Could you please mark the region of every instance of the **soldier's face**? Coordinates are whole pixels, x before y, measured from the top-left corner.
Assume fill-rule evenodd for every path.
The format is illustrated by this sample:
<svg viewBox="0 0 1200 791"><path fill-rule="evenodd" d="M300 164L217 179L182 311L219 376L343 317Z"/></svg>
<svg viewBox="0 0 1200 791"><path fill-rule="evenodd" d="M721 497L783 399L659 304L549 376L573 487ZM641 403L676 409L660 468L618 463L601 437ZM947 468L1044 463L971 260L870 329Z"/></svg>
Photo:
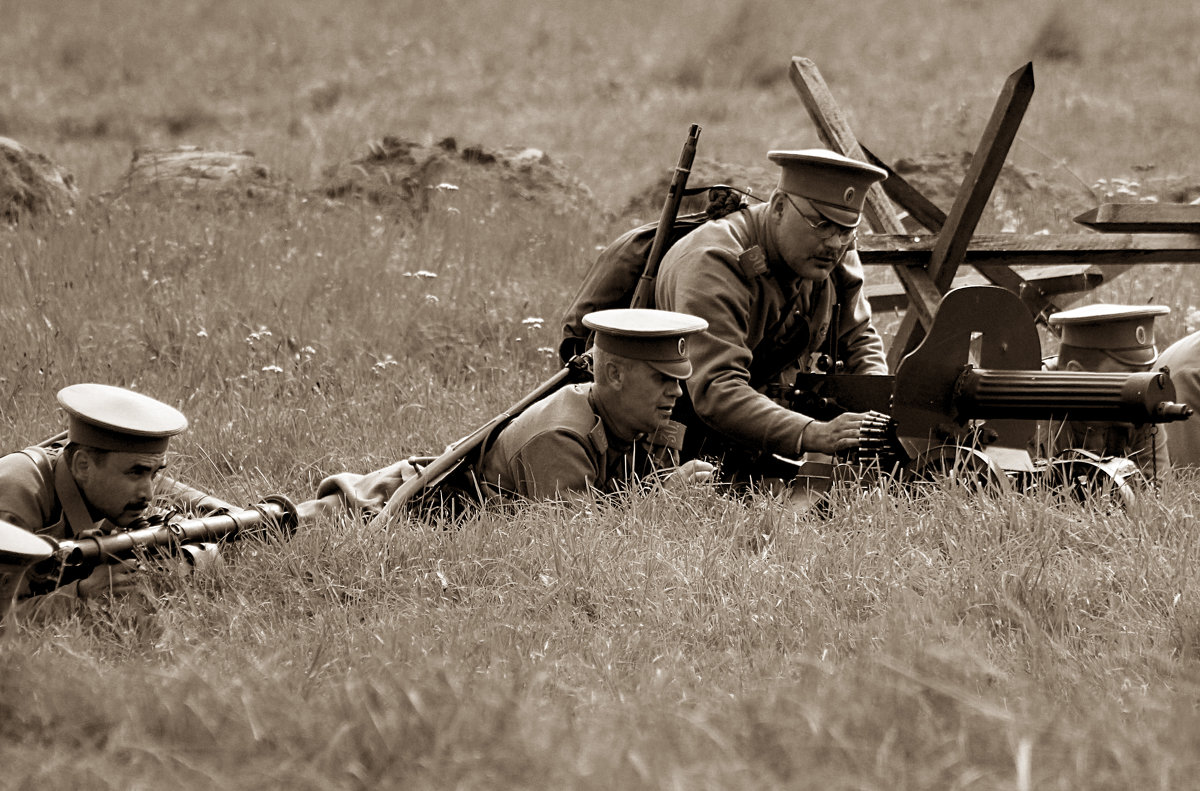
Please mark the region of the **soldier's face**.
<svg viewBox="0 0 1200 791"><path fill-rule="evenodd" d="M683 393L680 381L656 370L643 361L629 361L622 378L619 407L633 430L639 433L651 434L667 423L670 418L676 401Z"/></svg>
<svg viewBox="0 0 1200 791"><path fill-rule="evenodd" d="M776 230L776 246L778 253L790 269L804 279L818 281L826 279L830 274L855 238L855 231L825 220L805 198L777 192L777 203L772 205L772 217Z"/></svg>
<svg viewBox="0 0 1200 791"><path fill-rule="evenodd" d="M141 516L151 502L154 480L165 466L165 454L121 452L95 454L85 449L76 455L72 470L83 496L94 516L101 516L120 527L127 526Z"/></svg>

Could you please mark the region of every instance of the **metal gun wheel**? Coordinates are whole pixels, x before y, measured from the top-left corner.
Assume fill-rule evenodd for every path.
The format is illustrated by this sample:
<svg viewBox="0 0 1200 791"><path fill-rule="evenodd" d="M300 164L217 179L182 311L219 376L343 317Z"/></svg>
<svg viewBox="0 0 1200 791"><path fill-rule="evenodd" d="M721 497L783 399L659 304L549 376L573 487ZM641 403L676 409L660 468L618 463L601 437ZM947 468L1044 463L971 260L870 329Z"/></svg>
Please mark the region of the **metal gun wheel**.
<svg viewBox="0 0 1200 791"><path fill-rule="evenodd" d="M1148 487L1148 483L1134 462L1124 457L1103 458L1084 450L1068 449L1052 460L1046 472L1050 487L1061 495L1069 497L1080 503L1097 505L1103 508L1118 507L1127 510Z"/></svg>
<svg viewBox="0 0 1200 791"><path fill-rule="evenodd" d="M945 481L973 492L982 492L990 494L1002 494L1011 491L1011 484L1003 469L982 451L958 445L949 444L934 447L920 454L910 466L911 481L922 483L933 483Z"/></svg>

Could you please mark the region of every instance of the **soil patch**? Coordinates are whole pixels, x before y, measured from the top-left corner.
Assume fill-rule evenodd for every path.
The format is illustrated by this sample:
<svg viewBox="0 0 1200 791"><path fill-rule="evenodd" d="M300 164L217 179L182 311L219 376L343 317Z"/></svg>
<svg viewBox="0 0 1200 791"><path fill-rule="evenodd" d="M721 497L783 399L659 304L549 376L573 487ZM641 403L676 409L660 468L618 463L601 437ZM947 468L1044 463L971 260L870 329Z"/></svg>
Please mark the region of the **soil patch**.
<svg viewBox="0 0 1200 791"><path fill-rule="evenodd" d="M28 216L40 214L56 214L72 210L78 202L79 194L73 175L42 154L32 151L16 140L0 136L0 216L9 223L17 223Z"/></svg>
<svg viewBox="0 0 1200 791"><path fill-rule="evenodd" d="M755 198L766 199L778 181L778 170L761 167L749 167L727 163L703 157L695 157L687 182L688 189L725 185L750 192L749 203L759 202ZM652 182L631 197L614 221L617 232L658 219L666 199L673 174L673 169L661 174ZM706 193L683 198L679 211L680 215L705 211L709 199Z"/></svg>
<svg viewBox="0 0 1200 791"><path fill-rule="evenodd" d="M527 206L553 215L596 211L595 200L590 190L547 154L539 149L510 147L493 150L479 146L459 147L454 137L448 137L431 146L392 136L388 136L369 144L367 153L355 159L326 168L322 192L325 197L337 200L359 199L390 208L399 208L416 216L424 214L439 197L453 194L459 199L466 197L475 202L475 209L487 213Z"/></svg>
<svg viewBox="0 0 1200 791"><path fill-rule="evenodd" d="M231 198L257 200L279 197L290 192L289 184L274 177L266 166L259 162L252 151L208 151L195 146L178 146L170 148L140 148L135 150L129 167L114 191L117 196L127 199L157 199L163 196L206 200Z"/></svg>

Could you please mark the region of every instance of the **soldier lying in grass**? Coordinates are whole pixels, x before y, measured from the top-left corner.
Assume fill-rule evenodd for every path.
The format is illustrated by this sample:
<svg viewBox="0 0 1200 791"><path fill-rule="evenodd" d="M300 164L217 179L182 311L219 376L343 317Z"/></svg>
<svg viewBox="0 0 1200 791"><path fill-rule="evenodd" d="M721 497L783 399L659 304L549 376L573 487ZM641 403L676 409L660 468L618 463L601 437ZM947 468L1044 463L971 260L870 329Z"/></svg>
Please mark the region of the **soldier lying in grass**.
<svg viewBox="0 0 1200 791"><path fill-rule="evenodd" d="M168 405L139 393L104 384L72 384L58 392L58 400L69 415L66 447L35 446L0 457L0 519L25 530L57 539L73 539L95 532L127 527L142 518L151 503L155 479L165 466L169 438L187 428L187 417ZM127 593L137 586L136 563L115 563L98 565L88 576L60 586L61 580L45 580L43 586L29 580L16 592L19 613L49 607L69 607L81 600Z"/></svg>
<svg viewBox="0 0 1200 791"><path fill-rule="evenodd" d="M617 490L631 481L659 477L674 484L709 480L714 466L698 459L676 468L671 447L677 447L670 418L683 381L693 370L687 354L687 337L705 330L708 324L698 317L666 311L623 309L600 311L588 315L583 321L596 335L592 353L594 382L569 385L534 403L500 429L473 464L467 485L459 477L457 488L470 488L477 501L499 498L555 499ZM326 478L318 487L318 499L338 491L350 508L376 514L400 485L418 472L412 461L404 460L366 475L343 473ZM301 519L320 507L318 500L300 504Z"/></svg>

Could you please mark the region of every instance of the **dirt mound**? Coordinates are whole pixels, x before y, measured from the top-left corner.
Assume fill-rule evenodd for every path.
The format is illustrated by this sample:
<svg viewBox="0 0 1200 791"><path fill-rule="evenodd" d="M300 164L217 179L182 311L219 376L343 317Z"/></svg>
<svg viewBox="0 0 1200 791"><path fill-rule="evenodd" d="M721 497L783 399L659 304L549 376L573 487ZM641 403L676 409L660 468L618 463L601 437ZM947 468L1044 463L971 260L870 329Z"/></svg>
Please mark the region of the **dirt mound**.
<svg viewBox="0 0 1200 791"><path fill-rule="evenodd" d="M73 209L78 201L79 194L73 175L42 154L32 151L17 141L0 136L0 216L9 223L16 223L27 216L46 213L55 214Z"/></svg>
<svg viewBox="0 0 1200 791"><path fill-rule="evenodd" d="M253 152L208 151L195 146L179 146L164 149L140 148L135 150L129 167L114 192L122 198L158 198L164 195L186 198L206 197L259 199L279 196L287 192L289 186L272 176L268 168L257 161Z"/></svg>
<svg viewBox="0 0 1200 791"><path fill-rule="evenodd" d="M1077 232L1082 229L1072 221L1074 217L1097 204L1097 199L1092 190L1069 173L1051 176L1010 164L1004 164L992 191L991 199L976 229L977 233L1015 232L1032 233L1042 230L1054 232ZM969 151L955 154L937 153L901 158L891 163L895 172L919 190L923 195L948 213L971 163L973 154Z"/></svg>
<svg viewBox="0 0 1200 791"><path fill-rule="evenodd" d="M396 137L388 136L369 144L367 153L361 157L326 168L322 192L328 198L340 200L356 198L391 207L402 206L419 216L428 210L432 196L449 193L480 200L484 212L525 204L554 215L595 211L595 200L590 190L540 149L506 147L495 151L474 145L460 149L452 136L430 146Z"/></svg>
<svg viewBox="0 0 1200 791"><path fill-rule="evenodd" d="M749 191L758 198L766 198L778 181L778 170L773 172L763 167L750 167L735 165L697 156L693 163L687 184L688 189L722 184ZM618 226L627 227L657 220L661 212L673 175L673 169L664 172L654 181L635 194L627 203L616 220ZM708 201L707 194L686 197L680 205L680 214L704 211Z"/></svg>

